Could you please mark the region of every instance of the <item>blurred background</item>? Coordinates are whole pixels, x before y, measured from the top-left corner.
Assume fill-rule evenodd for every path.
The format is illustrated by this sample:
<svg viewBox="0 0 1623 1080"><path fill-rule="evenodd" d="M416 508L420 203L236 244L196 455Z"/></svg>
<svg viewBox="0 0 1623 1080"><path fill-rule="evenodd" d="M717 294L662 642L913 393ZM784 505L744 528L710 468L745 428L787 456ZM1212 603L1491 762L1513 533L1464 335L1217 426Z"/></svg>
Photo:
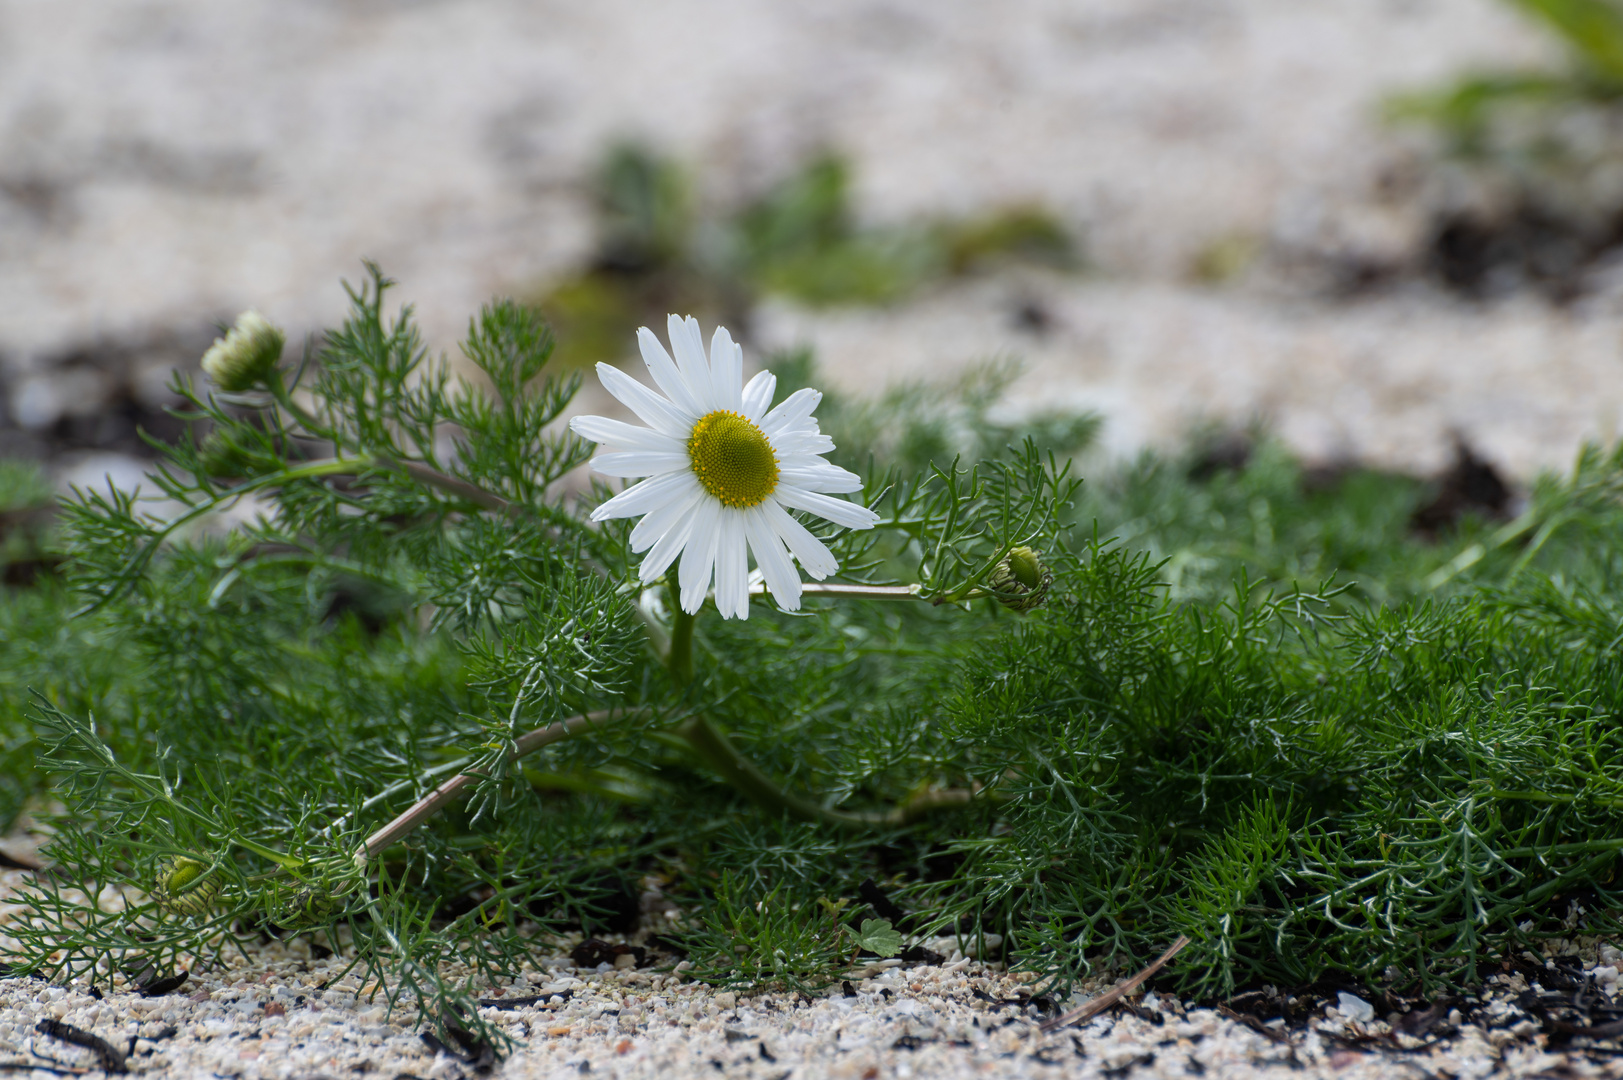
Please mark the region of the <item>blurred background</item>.
<svg viewBox="0 0 1623 1080"><path fill-rule="evenodd" d="M1608 0L1092 0L558 3L541 0L0 0L0 456L44 459L58 484L139 475L137 427L168 434L165 387L242 308L257 307L299 340L340 318L366 257L397 279L433 347L453 355L470 313L495 293L535 302L556 322L566 364L627 358L635 326L679 310L734 327L754 364L777 350L810 346L829 385L865 394L902 380L947 381L994 360L1008 417L1054 405L1098 410L1108 454L1179 444L1200 428L1265 426L1308 462L1358 461L1420 474L1446 467L1460 439L1513 478L1566 464L1583 439L1615 439L1623 413L1623 20Z"/></svg>

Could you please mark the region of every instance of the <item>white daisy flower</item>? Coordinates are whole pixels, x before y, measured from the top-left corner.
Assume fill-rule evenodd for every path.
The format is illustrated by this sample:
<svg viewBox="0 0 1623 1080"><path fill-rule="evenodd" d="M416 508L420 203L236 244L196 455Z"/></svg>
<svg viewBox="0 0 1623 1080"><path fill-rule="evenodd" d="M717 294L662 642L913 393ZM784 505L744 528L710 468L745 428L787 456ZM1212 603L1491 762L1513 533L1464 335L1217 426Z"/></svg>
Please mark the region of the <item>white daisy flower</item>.
<svg viewBox="0 0 1623 1080"><path fill-rule="evenodd" d="M848 528L872 528L879 516L864 507L828 495L861 491L860 477L821 458L835 448L811 414L823 396L814 389L801 389L769 411L777 380L765 370L742 386L742 350L720 326L713 336L707 362L698 320L670 315L668 327L675 360L647 327L637 332L642 355L662 396L609 364L596 365L603 386L647 424L646 428L602 417L581 415L570 422L573 432L619 452L600 454L590 462L598 472L617 477L647 477L596 508L592 520L643 516L630 535L633 551L649 551L639 570L644 584L656 580L681 556L678 580L682 610L695 614L703 604L714 573L716 605L723 617L748 618L748 554L752 554L768 589L783 609L798 609L803 585L790 556L812 577L821 580L839 568L830 550L788 511L800 509Z"/></svg>

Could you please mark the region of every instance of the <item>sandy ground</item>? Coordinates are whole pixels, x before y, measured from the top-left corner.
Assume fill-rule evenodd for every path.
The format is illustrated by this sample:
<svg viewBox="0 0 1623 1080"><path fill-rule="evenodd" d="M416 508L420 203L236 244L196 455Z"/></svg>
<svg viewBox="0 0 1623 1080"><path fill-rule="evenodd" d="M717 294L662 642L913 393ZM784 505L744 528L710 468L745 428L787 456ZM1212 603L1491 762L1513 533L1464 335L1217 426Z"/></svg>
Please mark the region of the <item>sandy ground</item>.
<svg viewBox="0 0 1623 1080"><path fill-rule="evenodd" d="M313 951L309 940L269 941L163 980L99 974L66 985L0 972L0 1071L145 1075L203 1080L320 1080L361 1075L427 1080L495 1075L510 1080L575 1080L584 1075L632 1080L723 1076L743 1080L956 1080L973 1077L1072 1077L1105 1080L1202 1077L1385 1080L1389 1077L1623 1078L1623 1055L1615 1039L1563 1038L1530 1002L1568 1002L1572 993L1552 993L1524 972L1492 976L1481 997L1381 1016L1363 999L1341 994L1290 1024L1140 990L1121 1005L1078 1024L1045 1031L1042 1022L1110 987L1115 978L1102 975L1060 1003L1043 996L1031 973L1012 973L965 956L951 937L929 941L943 964L873 961L820 993L750 992L695 983L670 956L652 967L579 966L569 956L579 934L538 946L523 975L496 983L470 982L483 1020L512 1042L504 1056L425 1040L413 1007L392 1008L363 969L350 970L347 955ZM1612 1008L1623 952L1582 937L1564 945L1580 962L1590 1001ZM0 945L18 893L30 887L27 871L0 871ZM33 838L14 834L2 843L13 856L32 857ZM442 974L460 981L470 973L452 966Z"/></svg>
<svg viewBox="0 0 1623 1080"><path fill-rule="evenodd" d="M760 344L815 341L834 380L867 388L902 375L942 376L997 353L1031 362L1016 402L1076 401L1105 411L1112 450L1174 441L1197 414L1237 423L1264 416L1308 456L1357 455L1420 469L1438 464L1455 428L1518 474L1566 462L1580 439L1612 436L1623 404L1617 305L1604 295L1574 309L1553 309L1534 299L1471 306L1423 290L1342 302L1265 277L1215 290L1191 281L1192 268L1217 244L1255 245L1289 266L1410 257L1427 229L1423 149L1378 121L1382 97L1465 69L1545 63L1550 43L1492 0L1384 0L1334 5L1275 0L1145 0L780 4L703 0L652 6L616 0L584 5L508 0L378 2L0 0L0 359L18 387L9 408L36 425L73 406L73 394L23 393L66 348L103 336L196 330L254 304L300 333L334 320L362 255L382 260L437 343L450 344L483 298L543 281L577 262L593 238L584 180L609 139L641 136L688 163L712 204L736 201L823 146L852 155L862 213L881 222L1034 199L1053 207L1084 240L1092 270L1080 280L974 282L885 311L766 311ZM1010 293L1035 291L1056 317L1041 340L1013 326Z"/></svg>
<svg viewBox="0 0 1623 1080"><path fill-rule="evenodd" d="M1419 288L1355 301L1295 300L1161 284L1031 279L960 286L893 312L813 313L769 307L760 332L773 345L812 343L830 380L850 390L874 389L876 366L889 378L937 379L991 356L1022 360L1025 374L1009 388L1009 404L1017 413L1060 407L1090 408L1105 415L1104 447L1119 456L1142 446L1173 444L1203 421L1238 424L1261 420L1309 460L1362 459L1400 470L1434 471L1447 464L1455 432L1517 476L1567 467L1580 441L1616 439L1623 419L1623 313L1606 298L1593 298L1582 311L1562 310L1530 297L1484 306ZM1012 313L1035 298L1049 314L1050 327L1040 336L1020 329Z"/></svg>

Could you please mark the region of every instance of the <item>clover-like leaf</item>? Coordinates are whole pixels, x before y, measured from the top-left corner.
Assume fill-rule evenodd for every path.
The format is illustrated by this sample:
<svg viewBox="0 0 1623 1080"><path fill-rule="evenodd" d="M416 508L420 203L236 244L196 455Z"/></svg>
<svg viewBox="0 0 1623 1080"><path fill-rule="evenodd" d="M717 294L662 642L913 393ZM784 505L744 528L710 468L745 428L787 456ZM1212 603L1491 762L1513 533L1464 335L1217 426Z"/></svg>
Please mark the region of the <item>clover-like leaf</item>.
<svg viewBox="0 0 1623 1080"><path fill-rule="evenodd" d="M904 940L902 934L894 929L890 921L886 919L864 919L856 936L857 942L861 949L883 958L895 957L901 950Z"/></svg>

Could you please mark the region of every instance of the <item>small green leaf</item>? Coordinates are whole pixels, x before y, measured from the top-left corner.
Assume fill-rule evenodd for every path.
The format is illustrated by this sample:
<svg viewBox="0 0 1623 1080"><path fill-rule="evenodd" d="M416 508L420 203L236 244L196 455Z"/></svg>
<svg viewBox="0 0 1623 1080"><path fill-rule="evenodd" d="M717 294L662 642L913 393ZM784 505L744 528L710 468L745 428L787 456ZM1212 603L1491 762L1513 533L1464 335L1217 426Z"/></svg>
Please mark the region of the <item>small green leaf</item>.
<svg viewBox="0 0 1623 1080"><path fill-rule="evenodd" d="M841 898L837 902L821 896L818 901L830 918L837 919L850 902L848 898Z"/></svg>
<svg viewBox="0 0 1623 1080"><path fill-rule="evenodd" d="M860 931L856 935L858 945L864 950L883 958L893 957L901 951L904 939L888 919L865 919L862 923Z"/></svg>

